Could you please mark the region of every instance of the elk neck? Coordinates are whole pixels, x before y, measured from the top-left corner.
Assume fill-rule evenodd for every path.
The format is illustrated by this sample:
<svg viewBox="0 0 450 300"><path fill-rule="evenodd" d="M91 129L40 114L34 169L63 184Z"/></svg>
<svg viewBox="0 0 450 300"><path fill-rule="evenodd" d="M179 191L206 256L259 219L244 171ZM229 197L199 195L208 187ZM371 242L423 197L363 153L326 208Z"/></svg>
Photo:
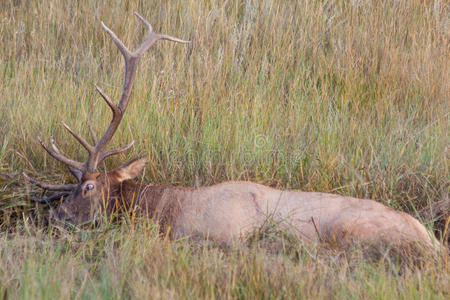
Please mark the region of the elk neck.
<svg viewBox="0 0 450 300"><path fill-rule="evenodd" d="M179 215L181 211L181 205L190 189L185 188L171 187L149 184L141 184L129 181L122 182L118 191L118 197L119 203L123 203L128 211L137 213L142 216L142 214L154 219L161 226L161 230L165 231L168 226L172 226L174 221Z"/></svg>

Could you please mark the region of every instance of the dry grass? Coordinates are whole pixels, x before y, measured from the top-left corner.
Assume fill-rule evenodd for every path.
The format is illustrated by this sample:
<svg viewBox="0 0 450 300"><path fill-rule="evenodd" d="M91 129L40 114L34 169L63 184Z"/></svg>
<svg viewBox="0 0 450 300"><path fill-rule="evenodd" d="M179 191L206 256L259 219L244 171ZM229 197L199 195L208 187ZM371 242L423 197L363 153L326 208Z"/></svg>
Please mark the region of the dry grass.
<svg viewBox="0 0 450 300"><path fill-rule="evenodd" d="M250 299L278 298L293 299L299 298L316 299L320 298L431 299L445 299L449 295L448 266L442 261L427 261L422 269L400 268L396 262L386 259L375 262L367 262L359 251L345 252L332 251L319 248L306 248L292 240L288 241L282 236L273 236L270 247L262 241L251 243L247 246L218 247L205 242L192 242L185 240L172 241L159 238L158 229L153 224L142 221L135 224L123 224L119 226L109 226L77 232L53 231L57 238L25 222L18 231L8 234L2 233L0 237L0 292L6 293L13 299L65 299L69 298L102 299L144 298L159 299L237 298Z"/></svg>
<svg viewBox="0 0 450 300"><path fill-rule="evenodd" d="M138 11L151 22L156 30L193 41L189 47L160 42L141 61L133 97L114 144L136 140L134 149L117 160L107 162L107 168L144 153L149 159L144 180L169 185L205 185L226 180L250 180L282 188L322 191L376 199L390 206L413 213L449 197L449 174L448 151L450 76L450 36L449 5L444 1L269 1L143 1L33 1L7 0L0 2L0 225L0 294L26 298L82 297L87 298L135 297L176 298L196 297L269 298L315 297L394 298L448 298L448 266L443 263L432 263L420 272L406 270L401 277L385 269L385 262L370 264L364 262L335 265L333 258L301 256L296 261L283 251L271 254L261 245L228 250L189 242L160 240L150 225L124 224L55 237L39 223L42 217L29 202L29 189L17 175L23 170L59 182L72 180L64 167L46 155L38 145L36 136L48 137L53 135L68 156L84 160L85 152L59 125L63 119L74 129L87 134L87 123L92 123L100 134L107 125L111 114L93 90L96 83L116 100L120 92L123 64L116 49L99 25L100 19L110 26L127 45L135 45L144 31L131 12Z"/></svg>

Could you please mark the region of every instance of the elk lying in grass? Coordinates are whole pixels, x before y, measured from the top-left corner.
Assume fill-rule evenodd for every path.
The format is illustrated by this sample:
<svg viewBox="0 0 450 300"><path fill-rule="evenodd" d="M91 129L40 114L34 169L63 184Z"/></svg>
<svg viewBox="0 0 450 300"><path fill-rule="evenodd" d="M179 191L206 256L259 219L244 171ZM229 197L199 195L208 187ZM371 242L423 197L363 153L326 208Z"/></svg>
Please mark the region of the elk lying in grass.
<svg viewBox="0 0 450 300"><path fill-rule="evenodd" d="M125 60L125 74L123 91L118 106L99 88L95 87L112 111L112 121L99 141L91 129L93 146L65 124L62 124L88 152L88 159L84 164L63 156L51 138L51 148L40 140L42 146L51 156L67 165L79 182L75 184L51 185L39 182L25 175L29 181L45 189L52 190L66 191L68 195L53 214L55 219L77 224L97 219L102 212L110 215L122 209L131 210L155 218L165 230L169 227L173 236L206 237L215 241L229 243L242 237L264 224L268 216L282 227L293 231L301 239L311 241L326 240L345 245L363 242L380 242L394 244L418 243L432 249L440 246L422 224L408 214L391 209L376 201L354 198L331 194L310 192L283 191L250 182L227 182L208 187L192 188L168 187L136 183L129 181L141 173L146 163L146 158L137 158L109 172L100 172L98 166L105 158L122 152L130 148L133 142L119 149L105 150L106 146L112 138L120 123L127 106L135 79L137 63L142 54L155 42L160 39L181 43L188 42L172 37L154 33L150 24L136 13L148 30L144 40L134 52L129 51L110 29L102 23L103 28L110 36L122 54Z"/></svg>

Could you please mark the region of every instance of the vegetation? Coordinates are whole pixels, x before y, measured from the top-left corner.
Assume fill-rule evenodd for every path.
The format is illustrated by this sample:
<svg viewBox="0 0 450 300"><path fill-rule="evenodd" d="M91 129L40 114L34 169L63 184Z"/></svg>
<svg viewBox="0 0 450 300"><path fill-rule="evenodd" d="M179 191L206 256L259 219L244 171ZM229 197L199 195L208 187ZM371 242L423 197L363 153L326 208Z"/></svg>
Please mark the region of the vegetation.
<svg viewBox="0 0 450 300"><path fill-rule="evenodd" d="M419 270L386 258L370 261L357 250L349 252L321 248L307 249L300 242L278 233L227 248L205 242L160 238L157 224L129 217L118 223L80 230L48 227L44 221L49 206L33 204L30 199L40 191L24 183L19 174L24 171L51 182L69 182L74 180L63 166L47 155L39 146L36 136L53 136L66 155L81 160L86 154L79 144L69 137L59 122L64 120L75 130L88 136L88 122L100 133L110 121L110 112L93 89L96 83L115 100L121 91L123 63L117 50L100 26L101 19L132 49L145 31L131 12L137 11L153 24L154 30L193 41L189 47L160 41L141 61L134 91L126 116L112 142L118 146L135 139L134 149L107 163L105 168L110 169L128 159L145 154L149 161L142 180L165 185L201 186L228 180L250 180L281 188L329 192L373 199L413 214L449 198L449 174L448 151L450 76L450 38L449 7L445 1L281 1L230 1L111 1L33 1L5 0L0 4L0 297L23 298L257 298L449 298L449 270L446 259L428 260ZM447 242L448 212L438 227ZM421 220L433 229L435 219L431 217Z"/></svg>

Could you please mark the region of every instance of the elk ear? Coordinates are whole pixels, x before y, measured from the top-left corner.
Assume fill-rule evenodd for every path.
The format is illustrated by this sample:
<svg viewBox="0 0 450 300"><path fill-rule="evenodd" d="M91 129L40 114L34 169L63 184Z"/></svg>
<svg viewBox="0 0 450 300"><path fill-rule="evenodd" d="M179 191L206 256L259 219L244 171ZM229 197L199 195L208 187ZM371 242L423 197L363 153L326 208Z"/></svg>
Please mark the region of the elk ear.
<svg viewBox="0 0 450 300"><path fill-rule="evenodd" d="M83 172L74 168L70 166L68 166L69 169L73 176L77 178L78 182L81 182L83 174Z"/></svg>
<svg viewBox="0 0 450 300"><path fill-rule="evenodd" d="M135 159L134 159L122 165L109 173L109 176L112 177L119 182L123 182L123 181L132 179L139 175L141 173L145 166L147 160L146 157L140 157Z"/></svg>

